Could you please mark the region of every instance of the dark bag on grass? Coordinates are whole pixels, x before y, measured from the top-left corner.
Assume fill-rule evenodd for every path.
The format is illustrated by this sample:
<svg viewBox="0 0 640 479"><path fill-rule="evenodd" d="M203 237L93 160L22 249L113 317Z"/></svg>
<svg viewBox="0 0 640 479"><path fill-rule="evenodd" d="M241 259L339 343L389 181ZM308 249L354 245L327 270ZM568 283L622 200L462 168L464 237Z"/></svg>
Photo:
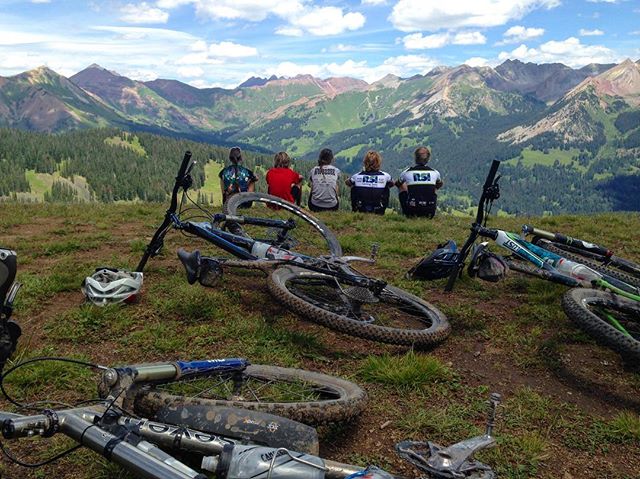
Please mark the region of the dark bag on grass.
<svg viewBox="0 0 640 479"><path fill-rule="evenodd" d="M437 249L431 254L426 256L417 264L408 271L406 275L407 279L422 279L431 280L440 279L448 277L453 269L457 264L460 254L457 249L456 243L452 240L448 240L446 243L438 245Z"/></svg>

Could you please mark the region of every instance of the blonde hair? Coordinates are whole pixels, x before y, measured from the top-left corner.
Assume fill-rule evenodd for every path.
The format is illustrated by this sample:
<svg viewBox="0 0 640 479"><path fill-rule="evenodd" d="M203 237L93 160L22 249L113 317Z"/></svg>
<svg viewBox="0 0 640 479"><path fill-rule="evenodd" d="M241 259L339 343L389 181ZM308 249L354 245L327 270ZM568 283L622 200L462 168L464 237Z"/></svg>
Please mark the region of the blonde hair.
<svg viewBox="0 0 640 479"><path fill-rule="evenodd" d="M364 167L365 171L370 172L377 171L380 169L382 161L381 155L377 151L370 150L365 154L363 162Z"/></svg>
<svg viewBox="0 0 640 479"><path fill-rule="evenodd" d="M279 168L286 168L290 167L291 161L291 160L289 156L286 152L282 151L277 153L274 157L274 167Z"/></svg>

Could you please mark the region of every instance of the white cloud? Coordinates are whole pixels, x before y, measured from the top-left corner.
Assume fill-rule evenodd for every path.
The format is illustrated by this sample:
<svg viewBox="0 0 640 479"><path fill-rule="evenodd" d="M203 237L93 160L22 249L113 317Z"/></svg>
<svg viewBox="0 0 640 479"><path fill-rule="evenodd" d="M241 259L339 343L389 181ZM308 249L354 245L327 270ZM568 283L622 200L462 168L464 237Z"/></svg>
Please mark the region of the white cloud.
<svg viewBox="0 0 640 479"><path fill-rule="evenodd" d="M259 53L256 48L242 45L231 42L222 42L218 43L214 43L210 45L208 51L211 56L219 58L243 58L255 56Z"/></svg>
<svg viewBox="0 0 640 479"><path fill-rule="evenodd" d="M424 36L420 33L406 35L402 40L406 49L431 49L440 48L450 44L463 45L482 44L486 44L486 38L481 32L460 32L455 34L451 33L440 33Z"/></svg>
<svg viewBox="0 0 640 479"><path fill-rule="evenodd" d="M197 13L201 16L213 19L223 19L257 21L262 21L270 15L275 15L283 18L302 13L304 9L305 0L158 0L156 4L160 7L169 9L188 4L193 4Z"/></svg>
<svg viewBox="0 0 640 479"><path fill-rule="evenodd" d="M52 1L50 0L31 0L31 3L38 4L44 4L49 3Z"/></svg>
<svg viewBox="0 0 640 479"><path fill-rule="evenodd" d="M191 3L199 16L215 20L242 20L260 22L271 16L279 17L288 23L278 28L274 32L279 35L292 36L301 36L305 32L318 36L334 35L359 29L364 26L366 19L364 15L358 12L346 12L341 8L334 6L313 6L309 0L163 0L157 0L156 5L162 8L170 9Z"/></svg>
<svg viewBox="0 0 640 479"><path fill-rule="evenodd" d="M487 59L482 57L473 57L464 61L463 63L469 66L474 67L481 67L488 66L492 63Z"/></svg>
<svg viewBox="0 0 640 479"><path fill-rule="evenodd" d="M177 69L177 73L182 77L187 78L196 78L204 76L204 71L201 67L197 66L182 66Z"/></svg>
<svg viewBox="0 0 640 479"><path fill-rule="evenodd" d="M361 0L361 4L364 5L371 5L375 6L384 5L386 4L386 0Z"/></svg>
<svg viewBox="0 0 640 479"><path fill-rule="evenodd" d="M466 45L485 44L487 39L482 33L478 32L460 32L455 35L453 39L452 43L458 45Z"/></svg>
<svg viewBox="0 0 640 479"><path fill-rule="evenodd" d="M399 0L394 7L389 18L395 28L405 32L420 31L435 31L443 29L458 29L468 27L492 27L506 24L510 21L520 19L533 10L541 8L550 9L560 5L560 0L457 0L444 3L440 0Z"/></svg>
<svg viewBox="0 0 640 479"><path fill-rule="evenodd" d="M432 34L423 37L422 33L416 33L405 36L402 40L406 49L430 49L441 48L449 43L450 35L449 33Z"/></svg>
<svg viewBox="0 0 640 479"><path fill-rule="evenodd" d="M504 40L499 44L515 43L524 41L542 36L546 30L543 28L538 28L519 26L513 26L503 33Z"/></svg>
<svg viewBox="0 0 640 479"><path fill-rule="evenodd" d="M582 36L599 36L604 35L604 31L597 29L590 30L584 29L580 29L579 31L579 35Z"/></svg>
<svg viewBox="0 0 640 479"><path fill-rule="evenodd" d="M31 34L28 30L18 31L2 26L0 30L0 71L2 75L12 75L44 64L64 76L70 76L94 63L135 79L172 78L191 82L198 78L209 84L215 82L217 86L233 87L248 77L247 72L260 70L261 65L250 63L257 53L255 48L231 42L218 42L211 44L196 36L183 32L161 28L99 26L71 32L56 31L49 34L40 33L41 29L35 25Z"/></svg>
<svg viewBox="0 0 640 479"><path fill-rule="evenodd" d="M572 37L562 41L550 41L541 45L537 48L529 48L523 44L510 52L501 52L498 57L502 61L509 59L518 59L524 61L540 63L546 63L559 62L567 65L571 67L580 67L592 63L602 63L617 62L621 60L619 56L613 51L605 46L597 45L588 45L582 44L578 38Z"/></svg>
<svg viewBox="0 0 640 479"><path fill-rule="evenodd" d="M288 36L299 37L304 35L304 31L301 28L289 26L283 26L276 29L275 33L279 35Z"/></svg>
<svg viewBox="0 0 640 479"><path fill-rule="evenodd" d="M120 9L121 13L120 19L126 23L139 24L150 24L167 23L169 16L168 12L162 10L151 6L145 2L138 4L127 4Z"/></svg>
<svg viewBox="0 0 640 479"><path fill-rule="evenodd" d="M435 60L421 55L405 55L388 58L376 66L370 66L365 60L361 61L348 60L342 63L333 63L300 65L293 62L284 62L258 73L261 76L269 76L273 74L278 76L293 77L299 74L308 74L323 78L334 76L348 76L362 79L368 82L373 82L388 74L392 74L403 77L407 77L417 74L425 74L439 63Z"/></svg>
<svg viewBox="0 0 640 479"><path fill-rule="evenodd" d="M348 31L358 30L364 26L366 19L360 12L351 12L344 14L342 8L334 7L318 7L307 10L303 15L290 17L289 20L292 26L302 29L314 35L319 36L335 35Z"/></svg>

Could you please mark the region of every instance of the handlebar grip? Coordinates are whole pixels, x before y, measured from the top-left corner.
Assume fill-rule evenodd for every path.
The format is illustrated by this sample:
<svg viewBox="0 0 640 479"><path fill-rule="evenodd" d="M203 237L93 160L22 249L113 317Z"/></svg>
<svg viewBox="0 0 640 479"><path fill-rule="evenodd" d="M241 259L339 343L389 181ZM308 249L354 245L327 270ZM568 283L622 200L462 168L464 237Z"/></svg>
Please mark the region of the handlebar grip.
<svg viewBox="0 0 640 479"><path fill-rule="evenodd" d="M485 181L484 188L487 188L493 184L496 174L501 162L498 160L493 160L492 164L491 165L490 170Z"/></svg>
<svg viewBox="0 0 640 479"><path fill-rule="evenodd" d="M182 178L185 174L192 156L191 152L187 150L184 155L178 174L178 178Z"/></svg>

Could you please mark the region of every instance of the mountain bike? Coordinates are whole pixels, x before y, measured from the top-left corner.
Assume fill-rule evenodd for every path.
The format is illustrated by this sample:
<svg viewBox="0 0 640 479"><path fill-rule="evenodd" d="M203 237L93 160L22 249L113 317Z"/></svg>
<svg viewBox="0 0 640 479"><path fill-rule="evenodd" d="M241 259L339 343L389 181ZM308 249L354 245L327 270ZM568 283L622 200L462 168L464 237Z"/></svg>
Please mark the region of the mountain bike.
<svg viewBox="0 0 640 479"><path fill-rule="evenodd" d="M41 437L49 438L57 434L63 434L74 440L78 445L51 458L47 463L58 459L82 446L89 448L139 477L151 479L207 479L206 473L214 472L219 479L280 479L289 478L312 479L353 479L361 477L369 479L394 479L393 475L374 466L364 468L320 458L312 452L297 450L285 446L275 447L246 442L185 427L131 416L111 402L102 404L58 410L47 409L41 414L26 416L0 412L2 434L5 439ZM475 453L496 445L493 432L496 410L500 400L499 396L492 393L488 420L485 434L462 441L445 448L433 442L404 441L396 444L396 453L432 478L444 478L495 479L495 475L490 467L474 459ZM269 422L263 429L265 436L274 433L282 426L282 420L268 418ZM29 464L14 457L3 444L2 451L12 463L24 466L37 467L45 464ZM256 423L255 419L247 417L245 422ZM180 454L179 461L172 454Z"/></svg>
<svg viewBox="0 0 640 479"><path fill-rule="evenodd" d="M17 458L0 442L0 448L9 461L22 466L38 467L54 461L82 446L89 448L139 477L153 479L207 479L206 472L214 472L219 479L289 478L338 479L364 477L371 479L394 479L392 475L373 466L365 468L323 459L317 456L317 434L310 427L269 414L238 409L186 403L159 408L152 420L127 412L125 397L129 396L128 384L139 376L145 376L150 380L170 364L103 369L101 387L108 386L106 397L89 405L68 406L64 409L46 409L35 416L0 412L1 435L6 439L41 437L49 438L57 434L63 434L74 440L78 445L39 463L28 463ZM436 443L404 441L396 445L397 453L433 478L450 478L494 479L495 475L490 467L474 459L477 452L495 445L493 431L500 395L492 394L489 401L489 411L485 433L444 448ZM3 380L11 372L28 363L22 363L3 375ZM19 404L28 410L30 405Z"/></svg>
<svg viewBox="0 0 640 479"><path fill-rule="evenodd" d="M513 254L510 258L505 258L512 269L573 288L563 296L562 304L565 312L576 324L596 339L630 359L640 360L640 289L635 277L628 272L634 264L609 254L612 263L623 266L627 271L612 272L608 265L603 264L599 271L592 268L577 255L567 256L570 252L546 244L551 237L555 243L567 243L575 249L605 256L600 248L585 242L579 248L577 240L571 239L526 226L524 232L537 232L539 244L545 245L546 249L537 244L526 241L521 235L497 229L486 228L488 216L493 203L500 195L499 182L500 176L496 176L500 161L494 161L485 182L479 203L475 221L471 226L471 232L460 252L456 264L452 269L445 290L451 291L475 242L481 237L490 239Z"/></svg>
<svg viewBox="0 0 640 479"><path fill-rule="evenodd" d="M180 166L172 192L170 204L162 223L155 232L135 271L142 272L148 260L161 252L165 235L173 228L185 234L200 238L228 253L231 257L204 257L197 251L191 253L181 250L178 255L184 266L190 283L198 281L205 286L214 286L225 268L235 267L257 269L267 274L269 291L279 302L305 318L344 333L375 341L420 347L429 346L446 339L451 329L445 316L433 305L384 281L361 274L351 266L352 262L374 263L377 250L374 246L370 258L343 256L339 241L325 224L300 207L273 196L259 193L240 193L233 196L223 205L223 213L212 213L191 199L188 192L193 183L191 154L187 151Z"/></svg>

